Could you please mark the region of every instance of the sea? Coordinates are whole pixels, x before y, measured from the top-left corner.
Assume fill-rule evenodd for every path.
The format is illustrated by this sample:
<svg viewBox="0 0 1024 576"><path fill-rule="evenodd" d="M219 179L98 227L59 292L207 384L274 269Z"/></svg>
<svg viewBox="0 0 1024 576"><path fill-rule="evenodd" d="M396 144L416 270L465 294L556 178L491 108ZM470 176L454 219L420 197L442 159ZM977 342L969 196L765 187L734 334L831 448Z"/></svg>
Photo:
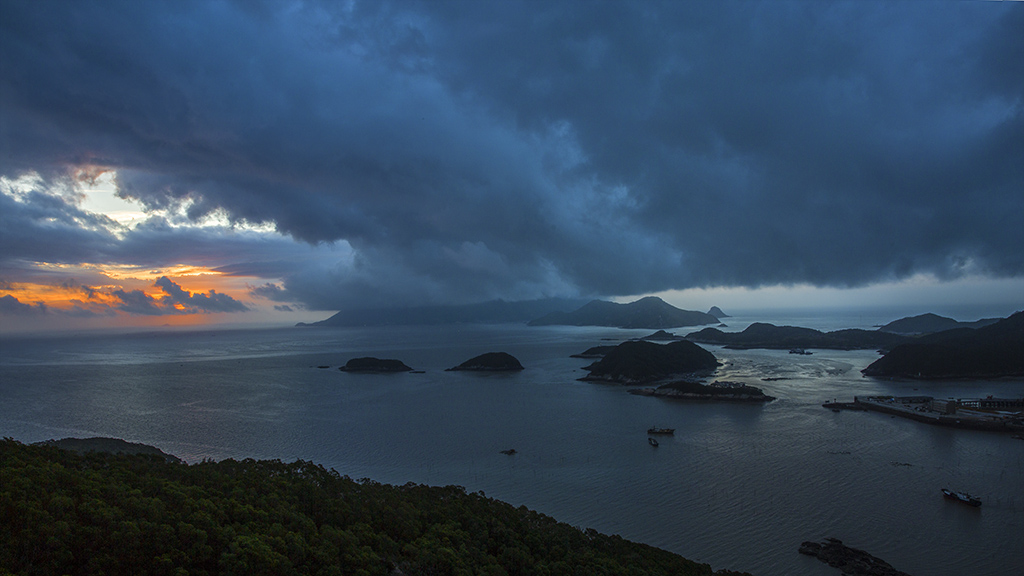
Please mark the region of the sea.
<svg viewBox="0 0 1024 576"><path fill-rule="evenodd" d="M26 443L70 437L112 437L153 445L188 462L245 458L313 461L352 478L395 484L453 485L547 514L562 522L662 548L714 567L767 575L836 576L837 570L797 552L801 542L837 538L915 576L1003 575L1024 573L1024 441L1005 434L938 427L876 413L830 411L820 404L861 395L927 395L937 397L1024 397L1024 380L925 382L870 379L859 372L879 356L877 351L811 350L811 356L772 350L732 350L705 345L723 364L713 378L756 385L778 399L765 405L693 403L632 395L623 386L578 381L590 361L570 357L592 346L613 344L653 332L610 328L465 325L346 328L297 327L251 330L140 331L64 336L6 337L0 341L0 434ZM822 329L873 328L900 315L752 312L724 319L731 332L757 321ZM445 370L481 353L504 350L518 358L526 369L512 374L451 372ZM365 356L399 359L422 373L352 374L337 370L351 358ZM979 509L943 499L940 488L965 490L985 502ZM676 428L654 448L647 443L648 427Z"/></svg>

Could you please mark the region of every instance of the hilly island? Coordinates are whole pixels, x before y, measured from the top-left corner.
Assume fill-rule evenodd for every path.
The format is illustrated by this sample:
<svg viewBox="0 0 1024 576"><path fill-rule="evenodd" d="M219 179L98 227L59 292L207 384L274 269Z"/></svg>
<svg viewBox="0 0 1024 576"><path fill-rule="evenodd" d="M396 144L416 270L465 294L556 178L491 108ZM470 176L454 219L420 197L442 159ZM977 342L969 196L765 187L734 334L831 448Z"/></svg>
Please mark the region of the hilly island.
<svg viewBox="0 0 1024 576"><path fill-rule="evenodd" d="M664 344L657 344L646 341L626 341L605 352L601 359L585 368L590 374L580 379L586 381L601 381L625 384L643 384L683 374L709 373L721 365L713 354L691 342L683 340Z"/></svg>
<svg viewBox="0 0 1024 576"><path fill-rule="evenodd" d="M564 325L575 326L602 326L632 329L657 329L714 324L720 324L719 318L707 313L679 309L652 295L627 304L595 300L571 312L553 312L529 322L530 326Z"/></svg>
<svg viewBox="0 0 1024 576"><path fill-rule="evenodd" d="M1024 310L994 323L977 328L956 328L923 336L897 346L862 371L866 376L921 379L992 378L1024 376Z"/></svg>

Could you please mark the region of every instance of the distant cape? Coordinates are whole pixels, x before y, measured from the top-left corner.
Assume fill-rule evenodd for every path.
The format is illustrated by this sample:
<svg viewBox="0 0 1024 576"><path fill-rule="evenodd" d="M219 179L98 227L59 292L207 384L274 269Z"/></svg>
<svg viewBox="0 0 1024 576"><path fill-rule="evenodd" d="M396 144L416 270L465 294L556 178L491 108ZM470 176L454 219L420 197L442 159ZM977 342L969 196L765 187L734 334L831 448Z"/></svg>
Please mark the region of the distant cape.
<svg viewBox="0 0 1024 576"><path fill-rule="evenodd" d="M324 320L311 323L300 323L296 326L326 326L349 327L403 325L427 325L487 323L523 323L551 312L573 310L584 304L585 300L573 299L549 298L524 301L511 301L497 300L465 305L446 305L403 307L402 306L343 310Z"/></svg>
<svg viewBox="0 0 1024 576"><path fill-rule="evenodd" d="M529 322L531 326L561 325L580 326L601 326L636 329L662 329L679 327L718 324L720 320L714 316L702 312L679 309L665 302L660 298L651 296L626 304L595 300L571 312L553 312Z"/></svg>

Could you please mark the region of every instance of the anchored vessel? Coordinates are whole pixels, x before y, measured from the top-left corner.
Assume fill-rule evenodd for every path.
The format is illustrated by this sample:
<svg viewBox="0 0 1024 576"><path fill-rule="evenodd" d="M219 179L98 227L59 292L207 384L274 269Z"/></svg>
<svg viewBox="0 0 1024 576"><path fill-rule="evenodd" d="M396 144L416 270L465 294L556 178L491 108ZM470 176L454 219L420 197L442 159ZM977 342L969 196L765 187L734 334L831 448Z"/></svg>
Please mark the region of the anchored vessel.
<svg viewBox="0 0 1024 576"><path fill-rule="evenodd" d="M945 488L944 487L941 491L947 499L956 500L976 507L981 506L982 503L980 499L976 498L965 492L955 491Z"/></svg>
<svg viewBox="0 0 1024 576"><path fill-rule="evenodd" d="M653 427L648 430L647 434L663 434L670 435L674 434L675 429L669 428L663 428Z"/></svg>

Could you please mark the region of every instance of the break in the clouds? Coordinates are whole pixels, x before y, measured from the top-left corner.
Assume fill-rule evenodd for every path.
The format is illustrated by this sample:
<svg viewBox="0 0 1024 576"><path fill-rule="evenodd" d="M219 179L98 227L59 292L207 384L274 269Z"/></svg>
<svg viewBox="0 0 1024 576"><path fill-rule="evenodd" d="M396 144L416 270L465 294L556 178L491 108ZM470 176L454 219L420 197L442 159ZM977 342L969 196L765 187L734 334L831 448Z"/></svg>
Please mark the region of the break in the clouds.
<svg viewBox="0 0 1024 576"><path fill-rule="evenodd" d="M1024 271L1024 7L1021 3L883 2L28 2L2 1L0 7L0 172L11 181L32 172L48 183L83 165L115 170L119 195L140 201L150 213L175 209L192 223L220 214L229 226L216 229L172 226L157 219L122 233L51 194L3 196L3 260L7 277L38 262L113 262L201 258L209 268L273 282L250 295L321 310L392 299L444 302L573 295L626 295L692 287L797 284L860 286L924 274L947 280L964 276L1021 277ZM275 232L240 237L222 232L242 223L269 225ZM147 302L125 293L124 305L145 314ZM183 306L220 306L213 292Z"/></svg>
<svg viewBox="0 0 1024 576"><path fill-rule="evenodd" d="M53 311L44 303L21 302L10 294L0 297L0 313L15 315L38 315L51 313L81 317L112 316L119 312L139 316L155 316L243 312L248 310L247 306L228 295L211 290L207 293L185 291L176 283L164 276L157 279L153 286L161 290L162 297L156 298L139 289L128 290L96 288L84 285L78 286L61 286L65 290L79 296L69 301L74 305L68 309Z"/></svg>

